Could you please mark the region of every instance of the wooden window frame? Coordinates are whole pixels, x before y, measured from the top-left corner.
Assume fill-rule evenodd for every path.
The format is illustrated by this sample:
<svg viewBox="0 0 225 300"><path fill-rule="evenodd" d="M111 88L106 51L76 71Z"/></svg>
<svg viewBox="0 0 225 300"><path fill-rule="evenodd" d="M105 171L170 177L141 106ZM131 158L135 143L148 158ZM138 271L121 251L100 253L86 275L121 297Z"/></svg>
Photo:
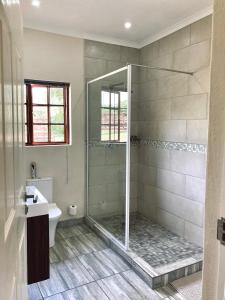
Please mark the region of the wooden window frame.
<svg viewBox="0 0 225 300"><path fill-rule="evenodd" d="M65 82L45 81L25 79L24 83L26 87L26 101L24 104L26 107L26 119L25 126L27 126L27 139L26 146L55 145L61 145L70 144L70 129L69 98L69 94L70 84ZM33 104L32 97L32 86L39 87L47 87L47 104ZM48 125L48 142L34 142L33 137L33 125ZM47 107L47 113L48 123L33 123L33 106ZM50 123L50 107L64 107L64 123ZM64 125L64 141L58 142L51 142L51 125ZM50 89L53 88L63 88L63 104L50 104Z"/></svg>

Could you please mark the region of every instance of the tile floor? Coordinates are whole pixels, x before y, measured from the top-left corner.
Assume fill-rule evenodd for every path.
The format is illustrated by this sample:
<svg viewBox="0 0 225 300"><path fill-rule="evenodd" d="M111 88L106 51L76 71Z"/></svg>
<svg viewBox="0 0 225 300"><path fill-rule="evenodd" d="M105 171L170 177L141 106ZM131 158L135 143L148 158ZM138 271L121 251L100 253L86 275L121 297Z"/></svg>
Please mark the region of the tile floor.
<svg viewBox="0 0 225 300"><path fill-rule="evenodd" d="M145 261L153 268L157 268L180 261L191 258L198 260L202 258L202 248L197 246L190 242L182 238L161 226L151 221L145 217L139 214L131 214L130 219L130 249ZM100 224L111 233L124 244L125 234L125 225L124 223L125 217L121 215L110 217L105 217L97 220L99 224Z"/></svg>
<svg viewBox="0 0 225 300"><path fill-rule="evenodd" d="M63 228L58 228L56 236L56 245L50 249L50 279L28 286L29 300L40 300L44 299L51 300L75 300L80 299L90 300L94 299L98 300L113 299L120 300L130 299L134 300L149 299L153 300L162 299L183 299L171 286L153 291L130 267L121 257L112 250L85 224L82 224L71 227Z"/></svg>

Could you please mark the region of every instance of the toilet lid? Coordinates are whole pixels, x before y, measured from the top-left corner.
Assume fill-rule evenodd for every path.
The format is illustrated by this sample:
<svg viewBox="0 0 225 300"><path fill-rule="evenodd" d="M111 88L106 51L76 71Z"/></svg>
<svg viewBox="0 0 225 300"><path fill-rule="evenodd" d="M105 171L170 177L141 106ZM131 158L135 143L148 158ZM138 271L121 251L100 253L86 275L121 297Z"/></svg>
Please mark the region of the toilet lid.
<svg viewBox="0 0 225 300"><path fill-rule="evenodd" d="M50 208L49 211L49 218L51 219L60 217L62 213L60 209L57 207L53 207L55 208Z"/></svg>

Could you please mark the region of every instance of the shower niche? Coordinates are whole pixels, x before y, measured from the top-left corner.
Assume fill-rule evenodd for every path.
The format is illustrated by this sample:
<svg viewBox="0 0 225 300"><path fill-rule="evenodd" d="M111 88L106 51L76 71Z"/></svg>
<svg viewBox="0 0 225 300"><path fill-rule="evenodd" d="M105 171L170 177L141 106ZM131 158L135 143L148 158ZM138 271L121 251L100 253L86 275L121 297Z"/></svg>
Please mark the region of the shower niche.
<svg viewBox="0 0 225 300"><path fill-rule="evenodd" d="M194 226L201 232L203 217L203 209L188 196L186 182L194 175L189 173L188 167L182 168L182 154L193 166L193 161L204 155L206 150L204 145L190 144L185 140L181 140L176 132L180 130L176 125L183 125L173 112L174 98L187 96L189 92L187 88L190 79L195 80L193 73L139 65L128 65L113 72L87 82L87 209L86 222L132 265L153 288L161 287L174 280L202 270L202 241L199 233L195 237ZM194 178L201 180L201 173ZM170 133L175 130L175 134Z"/></svg>

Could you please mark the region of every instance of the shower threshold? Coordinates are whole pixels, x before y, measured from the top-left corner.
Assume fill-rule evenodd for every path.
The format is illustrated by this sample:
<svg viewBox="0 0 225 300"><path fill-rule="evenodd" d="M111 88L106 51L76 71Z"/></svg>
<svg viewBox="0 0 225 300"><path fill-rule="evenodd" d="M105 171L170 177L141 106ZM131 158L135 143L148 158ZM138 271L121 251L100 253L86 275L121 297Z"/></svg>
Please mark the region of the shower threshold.
<svg viewBox="0 0 225 300"><path fill-rule="evenodd" d="M98 234L104 239L109 246L115 250L128 261L138 274L154 289L167 285L168 283L180 278L187 276L202 270L202 266L203 252L202 248L180 237L158 224L153 222L139 213L130 214L130 248L127 252L117 241L117 240L124 244L125 234L124 222L125 218L124 215L114 215L114 216L98 218L96 222L87 216L86 221L93 229Z"/></svg>

